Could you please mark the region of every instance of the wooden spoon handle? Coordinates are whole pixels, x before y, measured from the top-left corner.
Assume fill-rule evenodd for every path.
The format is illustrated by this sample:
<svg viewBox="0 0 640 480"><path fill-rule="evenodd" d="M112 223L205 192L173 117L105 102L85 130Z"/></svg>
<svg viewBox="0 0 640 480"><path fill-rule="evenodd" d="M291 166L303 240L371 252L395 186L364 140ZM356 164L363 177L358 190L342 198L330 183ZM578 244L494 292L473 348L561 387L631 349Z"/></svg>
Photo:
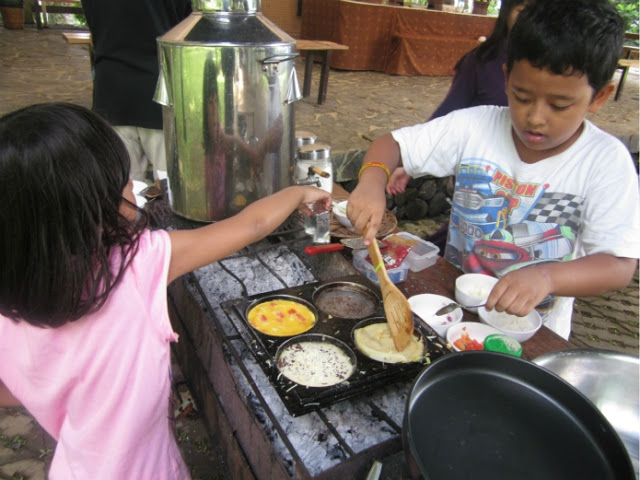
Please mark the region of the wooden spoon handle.
<svg viewBox="0 0 640 480"><path fill-rule="evenodd" d="M373 265L377 275L381 271L386 273L386 270L382 256L378 246L376 242L372 242L367 248Z"/></svg>
<svg viewBox="0 0 640 480"><path fill-rule="evenodd" d="M367 246L368 251L377 276L382 285L384 276L388 280L388 276L382 255L377 242L375 238L371 244ZM363 236L366 237L369 226L367 225L363 232Z"/></svg>
<svg viewBox="0 0 640 480"><path fill-rule="evenodd" d="M368 246L368 250L378 278L383 298L383 305L386 317L395 346L398 351L402 351L410 342L413 331L413 320L411 308L406 298L398 288L391 281L387 273L382 256L377 243L375 241ZM368 224L364 231L365 236L368 229Z"/></svg>

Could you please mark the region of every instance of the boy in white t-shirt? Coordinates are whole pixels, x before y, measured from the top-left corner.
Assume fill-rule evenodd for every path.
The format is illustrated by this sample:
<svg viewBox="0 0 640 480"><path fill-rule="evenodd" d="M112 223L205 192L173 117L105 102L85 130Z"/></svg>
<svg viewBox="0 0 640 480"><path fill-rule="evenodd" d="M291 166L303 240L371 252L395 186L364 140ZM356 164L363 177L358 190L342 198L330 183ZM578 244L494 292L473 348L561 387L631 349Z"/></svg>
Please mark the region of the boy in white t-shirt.
<svg viewBox="0 0 640 480"><path fill-rule="evenodd" d="M501 278L488 297L487 308L523 316L536 307L543 316L546 325L560 335L569 338L574 296L591 296L625 287L634 275L640 253L640 204L638 194L638 176L627 148L619 141L584 118L604 105L616 86L611 82L622 45L624 22L607 0L537 0L522 11L510 34L505 72L509 108L484 106L461 110L420 125L400 129L377 139L367 152L360 173L360 181L350 197L347 214L358 232L370 225L364 242L371 242L380 225L385 206L385 186L392 170L401 165L412 177L456 175L456 181L445 258L467 272L483 272Z"/></svg>

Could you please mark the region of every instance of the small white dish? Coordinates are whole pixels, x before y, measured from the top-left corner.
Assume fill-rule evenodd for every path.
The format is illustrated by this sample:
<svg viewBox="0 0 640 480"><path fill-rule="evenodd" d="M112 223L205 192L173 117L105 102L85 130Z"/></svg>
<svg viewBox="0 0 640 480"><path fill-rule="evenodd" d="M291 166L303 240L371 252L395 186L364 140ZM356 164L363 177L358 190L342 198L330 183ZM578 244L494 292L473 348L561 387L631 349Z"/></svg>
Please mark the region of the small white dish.
<svg viewBox="0 0 640 480"><path fill-rule="evenodd" d="M507 335L515 339L519 342L523 342L531 338L542 326L542 319L540 315L536 310L532 310L527 316L520 317L503 312L498 312L495 310L488 311L483 307L478 307L478 315L483 323L496 329L500 333Z"/></svg>
<svg viewBox="0 0 640 480"><path fill-rule="evenodd" d="M354 228L347 216L346 210L348 202L348 200L346 200L338 203L334 203L332 208L334 216L338 220L340 224L349 229L353 230Z"/></svg>
<svg viewBox="0 0 640 480"><path fill-rule="evenodd" d="M493 287L498 281L498 279L489 275L469 273L461 275L456 279L455 286L455 294L456 302L463 306L466 310L477 314L477 307L474 308L466 306L480 305L485 303Z"/></svg>
<svg viewBox="0 0 640 480"><path fill-rule="evenodd" d="M421 294L410 297L408 300L412 310L422 321L430 326L439 335L443 338L445 338L447 331L452 325L456 324L462 320L463 314L462 309L457 309L446 315L436 316L435 312L441 308L453 302L450 298L444 296L432 294Z"/></svg>
<svg viewBox="0 0 640 480"><path fill-rule="evenodd" d="M461 338L464 333L468 334L470 339L475 340L481 344L483 344L486 337L493 334L501 333L497 329L485 324L477 322L460 322L448 329L446 339L452 348L456 351L460 351L462 350L455 346L455 342Z"/></svg>

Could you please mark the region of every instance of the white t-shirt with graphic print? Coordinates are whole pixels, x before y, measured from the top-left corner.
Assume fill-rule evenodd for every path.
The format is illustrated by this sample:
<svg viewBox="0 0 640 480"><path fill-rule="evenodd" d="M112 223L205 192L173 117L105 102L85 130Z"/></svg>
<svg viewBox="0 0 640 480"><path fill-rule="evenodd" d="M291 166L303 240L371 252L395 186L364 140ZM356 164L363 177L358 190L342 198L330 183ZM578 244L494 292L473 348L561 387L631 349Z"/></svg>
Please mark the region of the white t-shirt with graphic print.
<svg viewBox="0 0 640 480"><path fill-rule="evenodd" d="M478 272L500 276L514 269L550 262L564 261L596 253L606 253L620 257L638 258L640 254L640 209L638 176L628 150L618 139L585 120L583 132L573 145L564 152L532 164L525 163L520 160L513 141L511 120L508 107L480 106L454 112L426 123L397 130L391 133L399 145L404 168L411 177L456 175L456 179L445 258L467 272ZM569 338L574 298L548 297L538 308L547 326L563 337Z"/></svg>

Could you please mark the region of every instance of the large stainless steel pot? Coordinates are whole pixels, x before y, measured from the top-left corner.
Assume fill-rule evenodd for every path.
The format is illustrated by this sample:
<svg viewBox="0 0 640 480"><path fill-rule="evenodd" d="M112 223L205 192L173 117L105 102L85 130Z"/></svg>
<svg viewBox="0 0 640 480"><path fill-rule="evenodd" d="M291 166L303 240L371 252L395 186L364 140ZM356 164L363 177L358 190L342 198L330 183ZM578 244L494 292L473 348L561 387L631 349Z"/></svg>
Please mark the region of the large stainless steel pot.
<svg viewBox="0 0 640 480"><path fill-rule="evenodd" d="M168 194L171 207L178 214L197 221L216 221L232 216L250 203L291 184L295 151L293 102L301 97L294 66L296 41L259 13L259 3L250 1L203 0L194 3L195 12L159 39L160 77L155 99L164 105L164 126L167 155Z"/></svg>

